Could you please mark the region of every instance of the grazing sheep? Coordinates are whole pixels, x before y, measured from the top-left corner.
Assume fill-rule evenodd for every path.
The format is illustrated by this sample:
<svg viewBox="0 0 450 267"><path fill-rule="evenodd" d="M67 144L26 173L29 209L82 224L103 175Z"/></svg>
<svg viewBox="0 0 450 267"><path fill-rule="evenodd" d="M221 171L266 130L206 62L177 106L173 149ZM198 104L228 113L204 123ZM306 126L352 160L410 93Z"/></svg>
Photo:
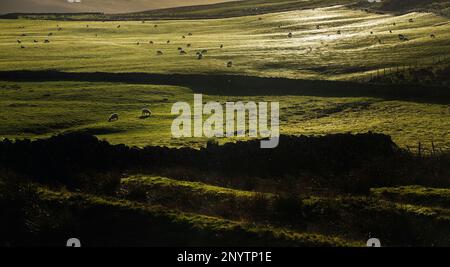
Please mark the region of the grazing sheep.
<svg viewBox="0 0 450 267"><path fill-rule="evenodd" d="M409 19L410 24L411 23L415 21L411 18L412 19Z"/></svg>
<svg viewBox="0 0 450 267"><path fill-rule="evenodd" d="M391 33L392 33L392 30L388 31Z"/></svg>
<svg viewBox="0 0 450 267"><path fill-rule="evenodd" d="M209 51L205 49L201 51L201 54L207 54L208 52Z"/></svg>
<svg viewBox="0 0 450 267"><path fill-rule="evenodd" d="M233 62L231 61L230 61L227 63L227 67L230 68L233 66Z"/></svg>
<svg viewBox="0 0 450 267"><path fill-rule="evenodd" d="M17 40L17 43L20 44L22 43L21 40Z"/></svg>
<svg viewBox="0 0 450 267"><path fill-rule="evenodd" d="M38 43L38 40L35 40L32 42L37 43Z"/></svg>
<svg viewBox="0 0 450 267"><path fill-rule="evenodd" d="M112 113L114 114L111 114L108 120L108 122L118 121L119 119L119 115L116 113Z"/></svg>
<svg viewBox="0 0 450 267"><path fill-rule="evenodd" d="M119 29L121 26L122 25L118 25L117 28Z"/></svg>
<svg viewBox="0 0 450 267"><path fill-rule="evenodd" d="M320 29L320 25L316 25L316 29Z"/></svg>
<svg viewBox="0 0 450 267"><path fill-rule="evenodd" d="M373 31L371 31L370 34L373 35Z"/></svg>
<svg viewBox="0 0 450 267"><path fill-rule="evenodd" d="M135 44L140 45L140 42L139 41Z"/></svg>
<svg viewBox="0 0 450 267"><path fill-rule="evenodd" d="M25 37L27 36L27 34L23 34L20 36Z"/></svg>
<svg viewBox="0 0 450 267"><path fill-rule="evenodd" d="M409 39L405 36L403 34L399 34L398 36L399 40L404 41L408 41Z"/></svg>
<svg viewBox="0 0 450 267"><path fill-rule="evenodd" d="M222 43L220 46L221 50L224 46Z"/></svg>
<svg viewBox="0 0 450 267"><path fill-rule="evenodd" d="M188 33L188 36L192 36L193 34L192 33Z"/></svg>
<svg viewBox="0 0 450 267"><path fill-rule="evenodd" d="M21 49L25 49L25 46L21 46Z"/></svg>
<svg viewBox="0 0 450 267"><path fill-rule="evenodd" d="M58 31L62 31L62 28L58 28Z"/></svg>
<svg viewBox="0 0 450 267"><path fill-rule="evenodd" d="M183 50L181 50L180 53L180 55L186 55L187 53Z"/></svg>
<svg viewBox="0 0 450 267"><path fill-rule="evenodd" d="M337 33L338 34L340 35L341 34L341 30L338 30Z"/></svg>
<svg viewBox="0 0 450 267"><path fill-rule="evenodd" d="M203 58L203 54L199 53L198 56L198 60L204 59Z"/></svg>
<svg viewBox="0 0 450 267"><path fill-rule="evenodd" d="M178 47L178 51L182 51L183 49L180 47Z"/></svg>
<svg viewBox="0 0 450 267"><path fill-rule="evenodd" d="M434 39L436 37L435 34L431 34L430 37Z"/></svg>
<svg viewBox="0 0 450 267"><path fill-rule="evenodd" d="M86 28L89 28L89 25L86 25Z"/></svg>
<svg viewBox="0 0 450 267"><path fill-rule="evenodd" d="M44 43L50 43L50 41L49 40L45 40Z"/></svg>
<svg viewBox="0 0 450 267"><path fill-rule="evenodd" d="M163 55L163 52L161 51L157 51L157 55Z"/></svg>
<svg viewBox="0 0 450 267"><path fill-rule="evenodd" d="M53 34L54 33L49 33L48 36L52 36Z"/></svg>
<svg viewBox="0 0 450 267"><path fill-rule="evenodd" d="M288 35L288 38L292 38L293 36L294 35L290 32Z"/></svg>
<svg viewBox="0 0 450 267"><path fill-rule="evenodd" d="M170 40L169 41L168 39L167 44L170 44Z"/></svg>
<svg viewBox="0 0 450 267"><path fill-rule="evenodd" d="M187 44L187 47L191 47L192 45L191 44Z"/></svg>
<svg viewBox="0 0 450 267"><path fill-rule="evenodd" d="M186 38L183 34L182 38L185 39Z"/></svg>
<svg viewBox="0 0 450 267"><path fill-rule="evenodd" d="M154 44L154 42L153 41L149 41L149 44Z"/></svg>
<svg viewBox="0 0 450 267"><path fill-rule="evenodd" d="M150 117L152 113L149 109L142 109L142 117Z"/></svg>
<svg viewBox="0 0 450 267"><path fill-rule="evenodd" d="M158 26L159 25L154 25L154 28L157 28Z"/></svg>
<svg viewBox="0 0 450 267"><path fill-rule="evenodd" d="M393 26L396 26L396 23L394 21Z"/></svg>

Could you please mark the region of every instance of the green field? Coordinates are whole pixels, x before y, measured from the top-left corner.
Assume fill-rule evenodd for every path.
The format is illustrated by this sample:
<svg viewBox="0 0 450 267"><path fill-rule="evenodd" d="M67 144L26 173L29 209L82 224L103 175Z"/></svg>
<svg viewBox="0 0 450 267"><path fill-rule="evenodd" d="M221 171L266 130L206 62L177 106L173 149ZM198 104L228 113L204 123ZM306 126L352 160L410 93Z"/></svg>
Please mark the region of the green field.
<svg viewBox="0 0 450 267"><path fill-rule="evenodd" d="M172 73L241 74L274 77L339 80L355 80L382 73L396 71L398 67L408 66L427 67L450 54L450 25L448 19L429 13L411 13L397 16L388 14L382 15L338 7L294 11L224 19L196 20L166 20L143 23L139 21L102 22L84 21L1 20L0 47L0 70L44 70L53 69L70 72L123 72ZM196 53L205 49L209 51L201 61L197 59ZM410 41L400 41L397 34L404 34ZM178 47L186 51L186 55L179 55ZM233 68L227 68L227 61L233 61ZM163 55L158 56L156 51L163 51ZM287 38L290 31L294 37ZM50 43L42 43L48 39ZM23 41L18 45L17 40Z"/></svg>
<svg viewBox="0 0 450 267"><path fill-rule="evenodd" d="M171 115L171 106L178 101L193 102L193 93L189 88L169 86L130 84L72 82L21 83L4 82L0 84L0 127L3 138L33 138L46 137L59 133L78 131L93 134L117 144L122 143L139 146L154 145L179 146L203 146L207 140L203 138L192 138L176 139L172 138L170 129L173 119L177 116ZM362 97L346 97L280 96L214 96L204 95L204 102L217 101L223 104L227 101L280 101L280 133L294 135L322 135L331 133L360 132L374 131L391 135L394 141L403 147L410 147L415 151L420 141L424 147L431 148L432 141L438 149L450 149L449 122L450 110L448 105ZM149 106L153 113L152 118L140 119L141 109ZM120 121L108 123L109 114L116 112L120 115ZM220 142L231 141L223 138Z"/></svg>

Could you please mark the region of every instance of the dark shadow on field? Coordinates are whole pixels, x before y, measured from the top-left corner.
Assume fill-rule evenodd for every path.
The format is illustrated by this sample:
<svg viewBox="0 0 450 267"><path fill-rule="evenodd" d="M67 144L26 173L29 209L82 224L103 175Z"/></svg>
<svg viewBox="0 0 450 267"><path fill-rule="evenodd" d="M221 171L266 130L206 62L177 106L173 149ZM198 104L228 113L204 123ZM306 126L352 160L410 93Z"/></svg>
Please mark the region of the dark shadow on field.
<svg viewBox="0 0 450 267"><path fill-rule="evenodd" d="M202 93L212 95L235 95L239 96L266 95L280 96L285 95L294 95L340 97L376 97L390 99L397 99L436 103L450 103L450 91L448 87L438 86L409 85L401 84L396 85L388 84L361 83L340 81L308 80L281 78L270 78L238 75L198 74L160 74L138 73L106 73L102 72L84 73L73 73L54 71L2 71L0 75L0 80L6 81L27 82L66 81L109 82L140 84L149 84L183 86L191 88L196 93Z"/></svg>

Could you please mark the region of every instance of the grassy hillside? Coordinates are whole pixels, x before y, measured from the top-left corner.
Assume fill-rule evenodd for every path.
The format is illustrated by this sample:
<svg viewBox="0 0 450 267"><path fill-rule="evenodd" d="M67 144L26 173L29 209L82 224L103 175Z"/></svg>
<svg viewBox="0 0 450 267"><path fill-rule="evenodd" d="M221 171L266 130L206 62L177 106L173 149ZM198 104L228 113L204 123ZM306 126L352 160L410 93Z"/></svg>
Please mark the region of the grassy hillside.
<svg viewBox="0 0 450 267"><path fill-rule="evenodd" d="M405 68L423 68L447 63L450 52L450 25L447 19L427 13L412 13L400 16L374 14L337 7L287 12L265 15L213 20L156 21L151 23L131 22L67 22L16 20L0 20L2 31L0 35L1 55L0 70L32 70L55 69L63 71L142 72L155 73L222 73L295 78L341 80L369 80L373 77L403 72ZM195 52L209 50L203 59L199 60ZM406 36L410 41L399 41L399 34ZM183 49L187 54L181 56L178 48ZM226 67L229 61L233 62L232 68ZM287 38L290 31L294 37ZM161 51L164 55L157 55L157 51Z"/></svg>
<svg viewBox="0 0 450 267"><path fill-rule="evenodd" d="M93 134L117 144L122 143L139 146L154 145L181 146L204 146L207 140L203 138L172 139L170 128L175 115L171 115L171 106L178 101L193 102L193 91L185 87L156 85L74 82L19 83L13 82L0 82L0 138L33 138L44 137L63 132L81 132ZM437 149L450 149L449 131L450 127L448 119L450 112L447 104L420 103L365 97L324 97L289 95L283 96L230 96L204 95L204 101L218 101L223 104L227 101L280 101L281 133L293 135L321 135L330 133L361 132L373 131L391 135L396 142L405 148L410 147L413 151L417 151L418 143L422 142L422 149L431 149L432 141ZM150 107L153 113L152 118L140 119L141 108ZM116 112L120 115L120 121L111 123L107 122L110 114ZM223 138L217 141L226 142L235 140Z"/></svg>

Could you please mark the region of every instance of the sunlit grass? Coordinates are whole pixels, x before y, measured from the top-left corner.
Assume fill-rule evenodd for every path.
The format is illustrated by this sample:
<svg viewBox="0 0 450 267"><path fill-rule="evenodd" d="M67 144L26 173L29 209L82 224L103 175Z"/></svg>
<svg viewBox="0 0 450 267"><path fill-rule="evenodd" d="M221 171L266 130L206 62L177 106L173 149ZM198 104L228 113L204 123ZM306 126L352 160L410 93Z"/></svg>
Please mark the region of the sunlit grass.
<svg viewBox="0 0 450 267"><path fill-rule="evenodd" d="M0 138L34 138L45 137L59 133L78 131L94 134L115 144L120 143L139 146L154 145L179 146L190 146L197 147L205 145L207 138L193 138L173 139L171 132L171 123L176 116L171 114L172 105L179 101L193 102L193 93L189 88L172 86L76 82L20 83L0 82ZM281 133L293 135L318 135L350 132L354 133L372 131L391 135L394 141L403 147L417 148L419 142L430 149L432 141L438 149L450 149L449 123L450 109L448 105L386 100L375 98L349 97L275 96L214 96L204 95L204 102L217 101L223 104L227 101L280 101ZM150 118L140 119L142 108L150 108L153 114ZM108 119L111 113L118 113L120 117L119 121L110 123ZM229 142L237 139L221 138L218 142Z"/></svg>
<svg viewBox="0 0 450 267"><path fill-rule="evenodd" d="M160 73L227 73L298 78L325 79L354 79L358 77L366 77L384 68L415 64L417 60L431 64L434 57L450 55L450 26L448 19L427 13L412 13L400 16L374 14L337 7L324 8L268 14L259 16L247 16L236 18L205 20L157 21L144 23L140 21L100 22L84 21L78 22L62 21L0 20L0 70L12 70L27 69L31 70L54 69L65 71L143 72ZM209 54L199 61L195 53L207 48ZM398 33L407 36L411 41L403 42L398 39ZM178 47L184 48L188 55L179 55ZM233 68L226 68L227 61L233 61ZM156 51L162 51L165 55L157 56ZM289 31L294 35L291 39L287 37ZM42 43L46 39L50 40L49 44ZM18 38L23 42L20 46L17 42ZM413 23L407 22L411 18L415 19ZM431 38L430 34L435 34L436 38ZM57 31L57 25L63 28ZM47 36L51 31L54 36Z"/></svg>

